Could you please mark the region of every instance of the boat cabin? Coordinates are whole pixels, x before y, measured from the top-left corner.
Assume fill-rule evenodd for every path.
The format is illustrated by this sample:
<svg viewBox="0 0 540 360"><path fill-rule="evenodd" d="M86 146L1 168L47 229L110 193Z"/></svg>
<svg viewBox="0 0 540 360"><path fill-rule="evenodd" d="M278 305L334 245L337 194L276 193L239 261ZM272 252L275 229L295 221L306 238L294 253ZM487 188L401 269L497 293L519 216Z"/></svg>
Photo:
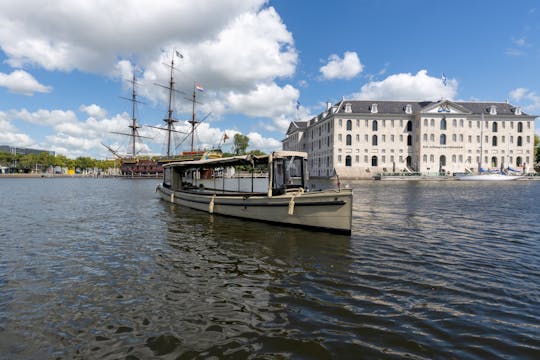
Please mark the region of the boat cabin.
<svg viewBox="0 0 540 360"><path fill-rule="evenodd" d="M255 170L259 169L267 172L269 181L268 186L268 196L284 194L290 189L306 188L308 179L307 162L307 153L303 152L287 151L278 151L269 155L259 156L249 155L203 160L175 162L164 165L164 176L163 187L176 191L199 191L203 190L195 186L193 179L199 178L203 172L206 178L212 178L226 177L229 172L225 169L232 167L238 167L249 170L253 182Z"/></svg>

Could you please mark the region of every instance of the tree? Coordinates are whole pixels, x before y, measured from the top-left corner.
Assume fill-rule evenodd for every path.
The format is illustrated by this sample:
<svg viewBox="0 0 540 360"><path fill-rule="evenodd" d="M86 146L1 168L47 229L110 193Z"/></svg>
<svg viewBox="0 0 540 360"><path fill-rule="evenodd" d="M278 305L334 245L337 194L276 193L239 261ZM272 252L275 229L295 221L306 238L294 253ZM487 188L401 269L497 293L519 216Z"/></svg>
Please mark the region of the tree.
<svg viewBox="0 0 540 360"><path fill-rule="evenodd" d="M246 153L246 147L247 149L249 142L249 138L246 136L238 133L234 135L234 150L236 155L242 155Z"/></svg>
<svg viewBox="0 0 540 360"><path fill-rule="evenodd" d="M95 160L89 157L77 157L79 158L75 159L75 166L81 169L85 169L94 168L95 166Z"/></svg>

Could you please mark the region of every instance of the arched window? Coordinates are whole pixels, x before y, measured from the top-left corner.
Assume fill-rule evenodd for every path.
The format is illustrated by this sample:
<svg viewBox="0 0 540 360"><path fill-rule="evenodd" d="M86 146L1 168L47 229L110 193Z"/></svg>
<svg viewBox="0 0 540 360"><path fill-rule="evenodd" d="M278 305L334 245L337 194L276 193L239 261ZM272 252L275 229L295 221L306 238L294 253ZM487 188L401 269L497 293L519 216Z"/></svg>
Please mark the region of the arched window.
<svg viewBox="0 0 540 360"><path fill-rule="evenodd" d="M345 166L349 166L348 167L352 166L352 157L349 155L347 155L345 159Z"/></svg>
<svg viewBox="0 0 540 360"><path fill-rule="evenodd" d="M406 159L406 165L409 167L413 166L412 165L412 158L411 156L407 156Z"/></svg>
<svg viewBox="0 0 540 360"><path fill-rule="evenodd" d="M378 140L377 135L373 135L372 138L372 144L373 146L377 146L378 144Z"/></svg>
<svg viewBox="0 0 540 360"><path fill-rule="evenodd" d="M497 132L498 130L498 126L497 122L493 122L492 125L492 132Z"/></svg>
<svg viewBox="0 0 540 360"><path fill-rule="evenodd" d="M371 161L371 166L375 167L378 166L378 160L377 156L372 156Z"/></svg>
<svg viewBox="0 0 540 360"><path fill-rule="evenodd" d="M352 130L352 120L347 120L346 126L346 130Z"/></svg>
<svg viewBox="0 0 540 360"><path fill-rule="evenodd" d="M440 137L440 145L446 145L446 136L445 134L441 134Z"/></svg>
<svg viewBox="0 0 540 360"><path fill-rule="evenodd" d="M517 138L517 146L522 146L522 138L523 137L519 136Z"/></svg>
<svg viewBox="0 0 540 360"><path fill-rule="evenodd" d="M407 138L407 144L408 146L412 146L412 135L408 135Z"/></svg>
<svg viewBox="0 0 540 360"><path fill-rule="evenodd" d="M352 145L352 135L348 134L346 137L346 145Z"/></svg>
<svg viewBox="0 0 540 360"><path fill-rule="evenodd" d="M428 136L425 132L423 135L423 141L427 141L428 137Z"/></svg>
<svg viewBox="0 0 540 360"><path fill-rule="evenodd" d="M444 166L446 166L446 157L445 155L441 155L440 158L439 163L441 167Z"/></svg>
<svg viewBox="0 0 540 360"><path fill-rule="evenodd" d="M498 142L497 136L493 136L492 139L492 146L497 146L497 142Z"/></svg>
<svg viewBox="0 0 540 360"><path fill-rule="evenodd" d="M497 162L497 157L493 156L491 159L491 167L495 168L499 165L497 165L498 161Z"/></svg>
<svg viewBox="0 0 540 360"><path fill-rule="evenodd" d="M446 130L447 128L447 122L445 118L442 118L440 124L440 129L442 130Z"/></svg>
<svg viewBox="0 0 540 360"><path fill-rule="evenodd" d="M406 127L406 131L408 132L412 131L412 121L408 121Z"/></svg>
<svg viewBox="0 0 540 360"><path fill-rule="evenodd" d="M373 131L377 131L378 129L378 125L377 120L373 120L372 125L372 129Z"/></svg>
<svg viewBox="0 0 540 360"><path fill-rule="evenodd" d="M517 130L519 133L523 132L523 124L522 122L518 122L517 126Z"/></svg>

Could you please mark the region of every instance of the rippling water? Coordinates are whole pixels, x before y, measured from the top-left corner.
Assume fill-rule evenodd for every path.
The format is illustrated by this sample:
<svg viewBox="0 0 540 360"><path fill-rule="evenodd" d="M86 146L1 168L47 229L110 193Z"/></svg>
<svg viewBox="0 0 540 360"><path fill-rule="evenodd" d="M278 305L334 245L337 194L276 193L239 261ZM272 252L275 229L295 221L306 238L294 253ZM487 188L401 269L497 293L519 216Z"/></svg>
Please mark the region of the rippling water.
<svg viewBox="0 0 540 360"><path fill-rule="evenodd" d="M517 182L493 184L450 182L361 182L352 184L355 190L353 235L349 237L275 226L206 214L161 202L154 191L157 180L93 179L0 179L0 358L13 359L118 359L263 358L267 359L450 358L463 359L540 358L540 182Z"/></svg>

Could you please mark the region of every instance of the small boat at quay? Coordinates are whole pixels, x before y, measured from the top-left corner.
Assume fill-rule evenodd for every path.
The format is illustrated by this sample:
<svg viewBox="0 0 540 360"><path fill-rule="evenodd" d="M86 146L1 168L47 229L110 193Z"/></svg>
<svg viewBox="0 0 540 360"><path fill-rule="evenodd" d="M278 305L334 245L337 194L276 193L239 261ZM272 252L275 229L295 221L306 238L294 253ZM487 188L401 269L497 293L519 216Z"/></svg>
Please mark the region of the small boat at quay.
<svg viewBox="0 0 540 360"><path fill-rule="evenodd" d="M314 229L338 233L351 234L353 193L351 189L335 189L308 191L307 155L305 152L279 151L269 155L259 156L248 155L202 160L175 162L164 164L164 180L156 189L162 199L180 205L210 213L266 222ZM245 192L226 190L224 184L222 189L195 186L196 179L225 177L229 168L239 166L245 169L251 169L251 174L265 168L268 174L268 187L266 192ZM214 181L215 185L221 181Z"/></svg>
<svg viewBox="0 0 540 360"><path fill-rule="evenodd" d="M517 180L524 177L521 175L513 175L501 173L484 173L486 174L470 175L465 175L457 177L458 180L467 181L508 181Z"/></svg>

